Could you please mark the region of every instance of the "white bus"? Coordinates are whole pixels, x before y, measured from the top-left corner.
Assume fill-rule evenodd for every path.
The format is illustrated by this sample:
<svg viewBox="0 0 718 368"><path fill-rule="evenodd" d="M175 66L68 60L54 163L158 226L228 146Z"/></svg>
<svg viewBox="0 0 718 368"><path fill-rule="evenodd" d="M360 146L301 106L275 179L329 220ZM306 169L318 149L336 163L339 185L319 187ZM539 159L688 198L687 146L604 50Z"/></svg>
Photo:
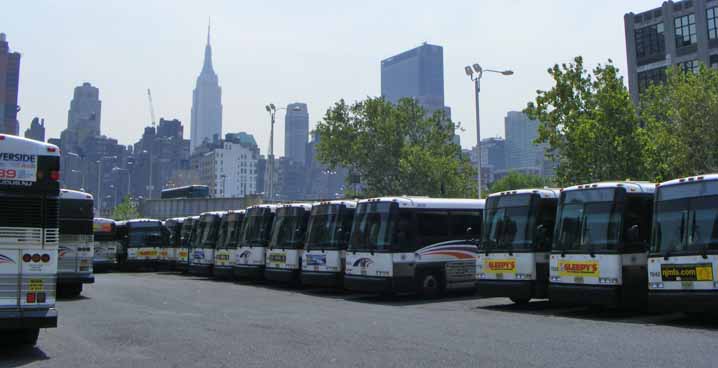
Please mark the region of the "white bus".
<svg viewBox="0 0 718 368"><path fill-rule="evenodd" d="M235 255L241 232L241 229L245 213L245 210L230 210L222 217L216 249L214 261L213 276L218 279L233 279L233 268L235 260Z"/></svg>
<svg viewBox="0 0 718 368"><path fill-rule="evenodd" d="M284 205L278 208L272 229L272 233L266 254L264 277L268 280L289 283L299 283L299 276L301 268L301 260L305 245L307 224L309 220L312 205L308 203L295 203Z"/></svg>
<svg viewBox="0 0 718 368"><path fill-rule="evenodd" d="M177 261L175 267L179 272L189 272L189 265L191 250L191 246L196 236L196 232L199 228L197 224L200 216L191 216L185 218L182 225L181 233L180 246L177 252Z"/></svg>
<svg viewBox="0 0 718 368"><path fill-rule="evenodd" d="M363 200L358 203L354 218L350 242L347 250L344 283L345 288L355 291L384 293L415 292L428 297L437 296L447 289L476 288L476 266L484 200L466 199L447 199L412 197L386 197Z"/></svg>
<svg viewBox="0 0 718 368"><path fill-rule="evenodd" d="M41 328L57 327L57 312L55 308L56 282L59 235L59 195L60 159L59 150L56 146L18 137L0 134L0 339L16 343L35 345Z"/></svg>
<svg viewBox="0 0 718 368"><path fill-rule="evenodd" d="M218 211L216 212L205 212L200 215L198 223L198 236L192 244L190 263L190 274L204 276L211 276L214 263L215 250L221 221L223 216L227 212Z"/></svg>
<svg viewBox="0 0 718 368"><path fill-rule="evenodd" d="M655 184L627 181L623 182L607 182L574 186L563 189L559 200L555 235L550 257L550 272L549 299L561 303L616 307L631 307L645 304L648 290L646 267L648 246L651 230Z"/></svg>
<svg viewBox="0 0 718 368"><path fill-rule="evenodd" d="M649 290L649 300L651 304L686 312L714 312L718 306L718 173L673 180L659 184L657 189L652 238L648 264Z"/></svg>
<svg viewBox="0 0 718 368"><path fill-rule="evenodd" d="M60 238L58 260L58 268L57 287L58 295L62 297L78 297L82 292L83 284L94 283L93 267L94 245L93 222L93 207L94 203L92 195L84 192L62 189L60 196Z"/></svg>
<svg viewBox="0 0 718 368"><path fill-rule="evenodd" d="M179 250L181 245L181 236L183 223L185 218L181 217L177 218L171 218L164 221L164 225L167 232L167 268L175 271L177 263Z"/></svg>
<svg viewBox="0 0 718 368"><path fill-rule="evenodd" d="M235 263L233 269L235 278L240 279L261 279L264 273L266 248L270 240L272 227L278 205L261 204L253 206L246 209L245 217L243 223L238 248L235 254Z"/></svg>
<svg viewBox="0 0 718 368"><path fill-rule="evenodd" d="M483 297L507 297L516 303L526 303L533 298L547 298L549 272L549 256L553 235L559 191L558 189L522 189L491 194L487 199L484 214L484 222L481 242L479 246L477 287L479 295Z"/></svg>
<svg viewBox="0 0 718 368"><path fill-rule="evenodd" d="M94 218L93 222L94 244L93 267L93 272L106 271L117 267L119 260L119 253L122 248L118 234L115 220L103 218Z"/></svg>
<svg viewBox="0 0 718 368"><path fill-rule="evenodd" d="M126 221L127 229L127 253L126 266L137 269L152 270L156 269L158 260L159 250L162 246L163 240L163 226L161 220L151 219L135 219Z"/></svg>
<svg viewBox="0 0 718 368"><path fill-rule="evenodd" d="M346 250L350 239L351 229L357 202L348 200L337 200L335 201L322 202L313 206L307 230L307 238L301 262L302 267L301 280L303 285L327 287L342 287L345 268Z"/></svg>

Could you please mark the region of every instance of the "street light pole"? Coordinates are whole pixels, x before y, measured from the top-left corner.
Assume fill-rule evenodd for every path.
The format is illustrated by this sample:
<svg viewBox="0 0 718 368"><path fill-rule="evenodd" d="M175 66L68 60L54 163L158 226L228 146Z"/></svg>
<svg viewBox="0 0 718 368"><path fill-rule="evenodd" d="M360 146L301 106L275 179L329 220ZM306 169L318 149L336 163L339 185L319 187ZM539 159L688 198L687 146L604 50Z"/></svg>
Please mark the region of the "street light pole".
<svg viewBox="0 0 718 368"><path fill-rule="evenodd" d="M96 161L98 169L97 190L97 211L99 216L102 216L101 209L102 211L102 207L101 186L101 171L102 159L101 159L97 161Z"/></svg>
<svg viewBox="0 0 718 368"><path fill-rule="evenodd" d="M271 103L265 106L266 111L269 113L271 122L269 150L268 161L267 169L268 175L265 175L265 180L268 180L267 191L267 196L271 201L273 198L273 185L274 163L274 154L273 150L275 117L276 111L275 104Z"/></svg>
<svg viewBox="0 0 718 368"><path fill-rule="evenodd" d="M477 150L477 176L478 198L481 198L482 194L482 180L481 173L482 157L481 153L480 114L480 82L484 72L490 72L500 74L506 76L514 75L514 72L510 70L503 70L503 71L488 69L484 69L478 64L476 63L471 66L465 66L465 72L474 83L475 108L476 114L476 130L477 142L476 146Z"/></svg>

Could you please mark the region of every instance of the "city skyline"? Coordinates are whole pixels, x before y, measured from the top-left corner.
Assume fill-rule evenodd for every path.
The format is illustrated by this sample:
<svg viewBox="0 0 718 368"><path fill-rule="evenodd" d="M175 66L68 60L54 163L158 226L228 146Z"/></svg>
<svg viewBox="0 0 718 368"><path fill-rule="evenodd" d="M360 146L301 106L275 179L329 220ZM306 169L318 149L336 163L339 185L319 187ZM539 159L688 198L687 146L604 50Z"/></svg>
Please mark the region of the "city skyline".
<svg viewBox="0 0 718 368"><path fill-rule="evenodd" d="M624 1L612 0L593 10L591 19L584 19L586 5L568 1L548 2L513 1L508 3L453 4L441 7L428 1L409 8L406 1L393 4L379 15L378 6L321 3L305 8L286 2L247 6L225 3L207 5L179 4L159 27L153 27L152 17L165 11L165 2L152 2L134 7L131 2L59 7L51 3L17 4L17 15L2 29L13 41L13 49L24 55L19 99L21 131L27 128L33 116L45 117L48 137L57 137L65 124L66 107L73 87L87 81L101 89L103 96L103 133L127 144L134 142L150 121L145 89L152 88L158 117L176 117L190 123L191 90L202 61L201 51L205 40L206 15L213 18L214 68L223 79L224 128L222 133L244 131L254 134L263 152L268 148L269 124L263 106L270 101L279 106L297 100L309 103L310 130L332 104L342 98L353 101L380 94L379 61L427 41L444 47L446 105L451 106L453 119L462 123L462 146L475 146L472 88L463 71L463 66L476 61L487 67L505 67L517 71L513 78L485 78L482 87L482 137L499 136L506 111L522 109L535 95L535 90L548 88L551 82L545 70L554 63L570 61L573 56L583 55L591 66L610 58L626 73L623 13L653 8L656 1L636 1L627 6ZM275 144L280 155L283 144L283 127L278 123ZM95 13L95 17L78 19L76 7ZM322 19L323 25L298 28L298 24L312 23ZM518 23L525 24L521 31L515 29ZM506 20L496 14L510 15ZM52 28L54 37L46 37ZM337 32L326 32L327 26Z"/></svg>

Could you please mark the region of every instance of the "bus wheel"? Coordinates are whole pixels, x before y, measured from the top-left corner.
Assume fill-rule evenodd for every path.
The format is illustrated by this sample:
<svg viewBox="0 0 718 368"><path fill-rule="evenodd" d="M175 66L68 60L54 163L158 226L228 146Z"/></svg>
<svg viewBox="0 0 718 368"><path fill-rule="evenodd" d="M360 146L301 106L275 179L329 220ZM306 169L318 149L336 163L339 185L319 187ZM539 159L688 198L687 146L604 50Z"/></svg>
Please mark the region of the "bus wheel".
<svg viewBox="0 0 718 368"><path fill-rule="evenodd" d="M518 305L525 305L529 303L530 299L531 298L519 297L511 297L510 300L514 303Z"/></svg>
<svg viewBox="0 0 718 368"><path fill-rule="evenodd" d="M435 298L439 297L443 293L443 289L441 281L437 275L433 273L427 273L422 275L420 279L419 292L420 295L427 298Z"/></svg>
<svg viewBox="0 0 718 368"><path fill-rule="evenodd" d="M75 298L80 296L82 292L83 288L83 284L71 284L73 285L68 285L64 286L60 289L58 295L64 298Z"/></svg>
<svg viewBox="0 0 718 368"><path fill-rule="evenodd" d="M39 335L39 328L34 329L29 329L20 331L18 335L19 338L18 341L21 345L35 346L37 342Z"/></svg>

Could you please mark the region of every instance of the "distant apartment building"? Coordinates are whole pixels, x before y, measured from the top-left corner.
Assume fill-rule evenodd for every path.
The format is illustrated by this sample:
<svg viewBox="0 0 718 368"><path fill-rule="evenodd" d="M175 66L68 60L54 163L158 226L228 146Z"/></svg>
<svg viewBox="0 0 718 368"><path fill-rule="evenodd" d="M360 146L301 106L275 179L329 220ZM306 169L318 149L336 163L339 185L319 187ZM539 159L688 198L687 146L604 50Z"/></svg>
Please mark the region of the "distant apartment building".
<svg viewBox="0 0 718 368"><path fill-rule="evenodd" d="M237 134L231 133L226 135L224 140L218 142L197 147L191 158L191 168L199 174L199 184L208 185L212 197L243 197L257 193L257 163L259 159L259 149L253 136L242 132Z"/></svg>
<svg viewBox="0 0 718 368"><path fill-rule="evenodd" d="M381 61L381 95L392 103L396 103L403 98L413 98L429 113L444 109L450 115L449 109L445 106L444 91L444 71L443 50L441 46L425 43L420 46L385 59Z"/></svg>
<svg viewBox="0 0 718 368"><path fill-rule="evenodd" d="M480 150L481 156L482 184L483 186L487 187L493 183L496 179L496 174L505 170L506 166L506 143L505 139L498 137L493 138L486 138L481 140ZM471 160L475 167L478 160L476 147L475 146L471 153Z"/></svg>
<svg viewBox="0 0 718 368"><path fill-rule="evenodd" d="M44 120L37 117L32 119L30 126L24 133L25 138L32 139L38 141L45 142L45 125Z"/></svg>
<svg viewBox="0 0 718 368"><path fill-rule="evenodd" d="M306 103L293 103L286 106L285 127L284 156L291 161L304 165L307 159L306 149L309 136L309 117Z"/></svg>
<svg viewBox="0 0 718 368"><path fill-rule="evenodd" d="M675 66L684 71L697 71L700 63L712 67L718 67L718 0L687 0L683 1L665 1L660 7L636 14L631 12L624 16L628 69L628 79L630 92L634 103L638 103L640 94L652 83L661 83L665 81L665 69L670 66Z"/></svg>
<svg viewBox="0 0 718 368"><path fill-rule="evenodd" d="M544 176L550 176L554 175L552 163L546 159L545 154L547 147L545 144L538 144L534 143L538 135L539 122L535 120L531 120L527 115L521 112L512 111L507 113L505 120L505 145L506 163L505 170L522 172L528 174Z"/></svg>
<svg viewBox="0 0 718 368"><path fill-rule="evenodd" d="M19 111L18 100L20 62L21 56L19 52L11 52L5 33L0 33L0 133L15 135L19 135L19 123L17 119L17 112Z"/></svg>

